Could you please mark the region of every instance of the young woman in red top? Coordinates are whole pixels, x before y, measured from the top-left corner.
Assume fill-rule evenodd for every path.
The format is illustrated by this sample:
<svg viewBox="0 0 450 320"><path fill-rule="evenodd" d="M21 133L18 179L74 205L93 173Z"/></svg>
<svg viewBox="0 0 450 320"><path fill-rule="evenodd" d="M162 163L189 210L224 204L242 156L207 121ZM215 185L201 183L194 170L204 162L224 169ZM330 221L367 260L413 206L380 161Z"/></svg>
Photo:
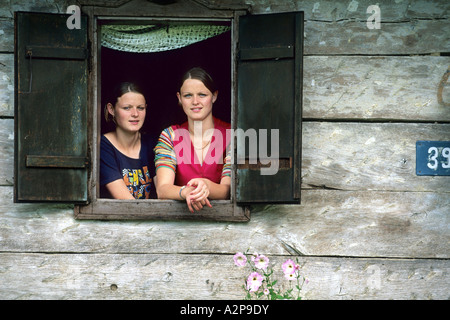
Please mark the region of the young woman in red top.
<svg viewBox="0 0 450 320"><path fill-rule="evenodd" d="M218 96L218 92L210 75L201 68L193 68L184 75L180 89L177 95L180 104L187 117L187 122L167 128L162 132L155 148L156 186L157 194L159 199L170 199L185 200L190 211L192 212L201 210L205 205L211 207L209 199L229 199L231 176L229 146L229 131L230 125L214 117L212 113L213 105Z"/></svg>

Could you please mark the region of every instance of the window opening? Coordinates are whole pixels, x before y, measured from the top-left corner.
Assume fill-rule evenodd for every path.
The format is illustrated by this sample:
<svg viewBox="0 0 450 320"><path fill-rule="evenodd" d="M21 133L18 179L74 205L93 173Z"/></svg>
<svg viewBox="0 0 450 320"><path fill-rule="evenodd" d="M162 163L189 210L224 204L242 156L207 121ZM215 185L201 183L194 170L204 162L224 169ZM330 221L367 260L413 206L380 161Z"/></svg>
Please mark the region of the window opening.
<svg viewBox="0 0 450 320"><path fill-rule="evenodd" d="M100 110L97 114L103 115L103 109L108 102L108 93L117 83L125 81L135 82L143 89L147 104L147 110L146 119L142 131L152 136L156 142L162 130L173 124L181 124L187 120L185 115L178 103L176 93L179 89L179 82L183 74L192 67L201 67L208 71L214 79L219 89L219 97L214 105L213 116L227 122L231 122L231 59L231 21L223 21L200 22L192 21L155 21L147 23L132 24L128 21L100 21L100 39L101 44L100 53ZM114 124L108 123L101 115L100 128L100 136L115 129ZM99 189L97 193L100 199Z"/></svg>

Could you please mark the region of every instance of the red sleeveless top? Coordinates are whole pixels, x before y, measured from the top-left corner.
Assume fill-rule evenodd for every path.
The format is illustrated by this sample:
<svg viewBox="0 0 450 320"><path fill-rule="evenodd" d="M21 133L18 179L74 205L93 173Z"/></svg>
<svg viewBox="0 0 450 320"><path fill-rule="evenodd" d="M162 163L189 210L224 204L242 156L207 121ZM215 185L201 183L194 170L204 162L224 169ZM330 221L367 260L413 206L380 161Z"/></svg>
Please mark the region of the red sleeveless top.
<svg viewBox="0 0 450 320"><path fill-rule="evenodd" d="M188 122L178 125L174 125L170 127L174 131L173 146L174 155L176 158L176 168L175 185L186 185L192 178L206 178L216 183L220 183L222 176L229 176L231 171L229 167L229 156L227 159L227 148L229 147L230 139L230 124L213 117L214 123L214 130L211 142L205 149L206 153L203 163L197 157L194 146L190 138L188 127ZM224 163L226 163L227 168L224 171Z"/></svg>

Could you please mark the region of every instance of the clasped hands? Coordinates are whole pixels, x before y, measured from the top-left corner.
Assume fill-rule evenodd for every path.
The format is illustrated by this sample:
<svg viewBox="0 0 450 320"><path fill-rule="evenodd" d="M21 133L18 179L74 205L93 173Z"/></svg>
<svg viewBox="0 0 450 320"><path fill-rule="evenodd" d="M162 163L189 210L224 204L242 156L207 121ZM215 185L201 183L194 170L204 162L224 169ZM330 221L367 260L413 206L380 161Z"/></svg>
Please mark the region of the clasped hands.
<svg viewBox="0 0 450 320"><path fill-rule="evenodd" d="M194 213L194 211L200 211L205 205L211 208L213 208L208 198L210 192L208 184L201 178L194 178L189 181L186 185L186 189L182 190L182 194L185 199L190 212Z"/></svg>

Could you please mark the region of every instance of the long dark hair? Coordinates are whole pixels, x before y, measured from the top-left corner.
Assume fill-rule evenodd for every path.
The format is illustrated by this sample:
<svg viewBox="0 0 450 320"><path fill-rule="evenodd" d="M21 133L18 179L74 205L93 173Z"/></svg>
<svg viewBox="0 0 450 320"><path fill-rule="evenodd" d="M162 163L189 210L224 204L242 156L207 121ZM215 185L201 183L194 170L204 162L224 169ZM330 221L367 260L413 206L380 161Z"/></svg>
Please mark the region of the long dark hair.
<svg viewBox="0 0 450 320"><path fill-rule="evenodd" d="M207 88L213 93L217 91L217 88L215 83L210 75L203 69L199 67L194 67L185 73L181 80L181 82L179 86L179 88L181 88L185 80L190 79L195 79L201 81L205 86Z"/></svg>
<svg viewBox="0 0 450 320"><path fill-rule="evenodd" d="M111 92L108 96L109 97L106 104L105 105L104 112L105 118L107 122L114 120L108 111L107 106L108 103L111 103L114 107L120 97L126 93L131 92L140 94L144 96L143 92L140 87L136 84L131 82L121 82L115 86Z"/></svg>

